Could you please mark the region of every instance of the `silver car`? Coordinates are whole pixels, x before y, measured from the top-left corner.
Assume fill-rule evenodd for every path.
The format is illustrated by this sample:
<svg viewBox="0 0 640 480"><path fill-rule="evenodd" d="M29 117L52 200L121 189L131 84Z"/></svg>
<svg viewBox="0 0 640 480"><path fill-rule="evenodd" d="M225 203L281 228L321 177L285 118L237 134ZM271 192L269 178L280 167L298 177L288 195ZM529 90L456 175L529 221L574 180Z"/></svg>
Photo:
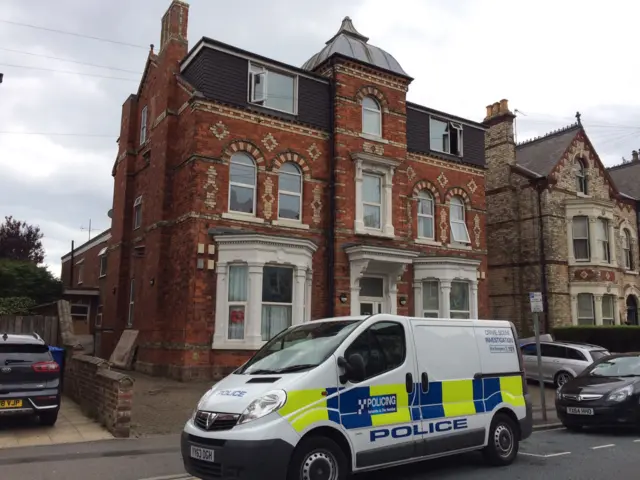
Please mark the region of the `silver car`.
<svg viewBox="0 0 640 480"><path fill-rule="evenodd" d="M610 354L604 347L582 343L563 341L542 341L541 346L541 366L543 382L553 384L558 388L576 376L595 361ZM538 374L537 351L535 342L527 342L520 347L523 357L526 379L539 380Z"/></svg>

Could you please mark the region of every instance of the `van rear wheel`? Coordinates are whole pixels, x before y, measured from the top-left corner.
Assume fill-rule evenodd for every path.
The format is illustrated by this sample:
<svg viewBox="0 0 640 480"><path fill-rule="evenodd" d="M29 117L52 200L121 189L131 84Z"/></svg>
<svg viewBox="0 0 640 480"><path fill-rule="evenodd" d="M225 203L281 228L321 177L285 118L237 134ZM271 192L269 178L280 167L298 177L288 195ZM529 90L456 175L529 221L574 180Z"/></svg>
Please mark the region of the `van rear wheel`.
<svg viewBox="0 0 640 480"><path fill-rule="evenodd" d="M337 444L332 440L326 437L320 436L312 436L302 440L295 451L289 468L287 480L347 480L349 477L349 466L345 455Z"/></svg>
<svg viewBox="0 0 640 480"><path fill-rule="evenodd" d="M517 434L517 427L512 419L508 416L504 414L496 414L491 423L487 446L483 450L484 459L491 465L496 466L506 466L511 464L516 458L519 448L519 440Z"/></svg>

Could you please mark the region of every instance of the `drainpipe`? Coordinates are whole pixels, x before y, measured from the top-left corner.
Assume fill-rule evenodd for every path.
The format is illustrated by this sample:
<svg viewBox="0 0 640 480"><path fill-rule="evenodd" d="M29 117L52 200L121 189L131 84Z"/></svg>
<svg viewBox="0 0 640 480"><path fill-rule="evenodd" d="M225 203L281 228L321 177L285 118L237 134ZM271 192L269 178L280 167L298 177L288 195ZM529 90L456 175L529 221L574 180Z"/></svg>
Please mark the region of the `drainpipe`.
<svg viewBox="0 0 640 480"><path fill-rule="evenodd" d="M546 266L546 259L544 235L544 226L542 214L542 203L541 198L545 177L537 180L536 184L538 208L539 232L539 244L541 268L541 291L543 300L544 316L544 333L546 334L550 333L550 326L548 302L548 288Z"/></svg>
<svg viewBox="0 0 640 480"><path fill-rule="evenodd" d="M335 239L336 217L335 185L336 181L335 175L336 165L335 155L336 151L335 118L336 86L337 79L334 60L332 60L332 77L330 85L331 104L330 113L330 133L331 137L330 154L329 211L330 209L330 223L328 231L327 240L328 269L327 274L329 305L329 317L335 316L336 287L335 286Z"/></svg>
<svg viewBox="0 0 640 480"><path fill-rule="evenodd" d="M74 268L74 242L72 239L71 244L71 252L70 261L69 280L69 288L73 288Z"/></svg>

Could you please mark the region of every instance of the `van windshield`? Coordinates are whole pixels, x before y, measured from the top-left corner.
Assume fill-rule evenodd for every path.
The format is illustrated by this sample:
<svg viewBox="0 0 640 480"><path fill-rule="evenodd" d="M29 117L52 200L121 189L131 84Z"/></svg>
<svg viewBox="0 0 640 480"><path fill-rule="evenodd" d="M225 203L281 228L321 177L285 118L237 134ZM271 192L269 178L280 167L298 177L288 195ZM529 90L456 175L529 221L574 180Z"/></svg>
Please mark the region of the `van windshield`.
<svg viewBox="0 0 640 480"><path fill-rule="evenodd" d="M360 320L347 320L349 321L313 322L283 331L262 347L245 365L234 373L238 374L277 374L298 372L316 367L326 360L355 328L360 324Z"/></svg>

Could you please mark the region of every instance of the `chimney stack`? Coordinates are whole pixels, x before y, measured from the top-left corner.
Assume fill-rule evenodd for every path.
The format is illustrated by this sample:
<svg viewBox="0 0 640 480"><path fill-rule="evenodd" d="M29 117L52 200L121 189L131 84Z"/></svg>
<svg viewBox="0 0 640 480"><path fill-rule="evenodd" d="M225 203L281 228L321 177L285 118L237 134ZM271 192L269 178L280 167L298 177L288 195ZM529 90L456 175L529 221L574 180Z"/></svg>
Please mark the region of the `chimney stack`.
<svg viewBox="0 0 640 480"><path fill-rule="evenodd" d="M638 162L639 160L639 154L637 150L633 150L632 153L632 162Z"/></svg>
<svg viewBox="0 0 640 480"><path fill-rule="evenodd" d="M162 19L161 41L159 51L161 53L165 50L166 46L173 41L176 41L183 46L186 53L187 43L189 4L182 0L172 0L168 9Z"/></svg>

